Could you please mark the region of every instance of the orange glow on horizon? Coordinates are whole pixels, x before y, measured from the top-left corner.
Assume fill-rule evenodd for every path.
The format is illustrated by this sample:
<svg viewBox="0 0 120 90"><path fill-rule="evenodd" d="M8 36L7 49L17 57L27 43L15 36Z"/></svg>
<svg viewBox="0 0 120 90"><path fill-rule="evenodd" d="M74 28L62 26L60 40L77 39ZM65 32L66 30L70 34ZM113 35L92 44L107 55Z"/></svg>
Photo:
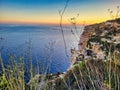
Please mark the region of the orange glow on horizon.
<svg viewBox="0 0 120 90"><path fill-rule="evenodd" d="M42 22L38 21L26 21L28 20L24 21L14 20L15 21L5 20L0 20L0 23L15 24L41 24L54 25L59 25L60 23L60 21L59 20L55 21L53 21L49 22L49 20L47 21L40 21ZM76 24L79 25L83 25L83 24L87 25L92 24L99 23L109 20L109 18L97 19L92 20L94 19L92 19L84 20L84 18L80 20L78 20ZM71 23L69 21L65 20L63 20L62 24L65 25L71 25Z"/></svg>

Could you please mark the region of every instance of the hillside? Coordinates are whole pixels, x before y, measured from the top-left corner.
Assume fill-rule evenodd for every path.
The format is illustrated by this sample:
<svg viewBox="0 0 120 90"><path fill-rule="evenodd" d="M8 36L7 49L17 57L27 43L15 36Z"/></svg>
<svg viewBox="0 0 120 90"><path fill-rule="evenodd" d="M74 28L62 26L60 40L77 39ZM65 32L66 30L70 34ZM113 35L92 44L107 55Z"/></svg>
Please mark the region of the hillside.
<svg viewBox="0 0 120 90"><path fill-rule="evenodd" d="M119 54L120 52L120 22L119 24L120 18L117 18L119 19L107 21L99 24L89 25L91 26L86 26L82 35L79 42L79 49L81 53L85 55L85 56L91 56L95 58L103 59L107 58L109 53L113 54L111 53L115 52ZM88 51L89 51L93 52L89 55L87 54L87 55L85 54L88 53Z"/></svg>
<svg viewBox="0 0 120 90"><path fill-rule="evenodd" d="M72 64L71 66L66 72L62 73L52 74L38 75L34 78L34 82L36 82L34 88L37 88L41 90L118 90L120 89L119 85L120 87L120 25L118 21L119 19L115 19L117 20L108 21L98 24L90 25L85 27L84 31L80 39L79 46L79 50L71 49L71 60ZM29 85L32 83L30 82L29 81L28 88L29 90Z"/></svg>

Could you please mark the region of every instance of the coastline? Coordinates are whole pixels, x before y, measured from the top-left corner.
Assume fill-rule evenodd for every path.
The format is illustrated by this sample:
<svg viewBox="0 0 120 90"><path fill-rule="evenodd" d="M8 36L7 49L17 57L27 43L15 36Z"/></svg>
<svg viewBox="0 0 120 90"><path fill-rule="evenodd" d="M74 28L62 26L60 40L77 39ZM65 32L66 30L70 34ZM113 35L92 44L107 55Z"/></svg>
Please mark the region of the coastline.
<svg viewBox="0 0 120 90"><path fill-rule="evenodd" d="M36 81L38 80L41 82L39 83L37 88L42 88L40 89L44 90L44 88L49 88L49 85L53 87L55 89L53 90L57 90L57 88L61 88L61 90L65 90L70 87L73 88L77 88L77 90L81 88L85 88L91 89L88 87L87 86L92 84L93 82L89 81L89 80L90 79L85 76L91 74L91 77L100 76L104 74L105 73L110 73L106 71L110 68L112 71L111 70L111 74L114 74L114 70L116 68L117 71L116 74L120 75L120 61L119 63L120 49L119 51L120 47L114 51L118 57L116 60L112 60L113 57L110 57L111 55L112 54L111 52L110 56L104 53L106 52L99 49L101 45L104 42L98 42L99 40L97 36L97 39L93 40L93 36L97 35L98 36L100 37L100 40L102 40L102 38L106 38L102 35L106 32L106 27L107 29L107 31L110 32L113 30L117 30L119 33L120 29L120 23L105 21L107 22L103 22L103 23L86 26L82 35L80 38L82 40L80 40L78 45L80 46L79 50L71 49L71 65L66 72L59 72L55 74L35 75L37 76L33 79ZM109 90L109 89L114 87L114 82L110 85L113 87L107 86L106 82L103 82L101 81L97 88L101 90ZM93 73L86 71L88 70L88 69L95 73ZM93 44L90 48L88 43ZM102 76L105 77L109 79L109 77L110 76ZM97 78L98 81L102 79L101 78ZM68 81L69 81L71 86L68 85ZM107 65L111 64L111 68ZM85 81L83 80L80 78L84 78L85 80ZM86 81L87 79L89 82L90 83L86 82ZM94 81L94 82L95 85L97 81ZM104 32L100 32L101 29ZM110 77L112 80L113 78L114 77ZM83 83L80 82L84 82L84 86ZM30 86L30 81L29 84ZM91 39L92 37L92 41ZM109 43L108 41L107 43ZM114 43L116 43L115 41ZM106 55L106 57L104 56ZM79 85L80 83L80 87ZM120 38L119 39L120 41ZM80 44L81 43L83 44ZM73 80L75 81L72 81Z"/></svg>

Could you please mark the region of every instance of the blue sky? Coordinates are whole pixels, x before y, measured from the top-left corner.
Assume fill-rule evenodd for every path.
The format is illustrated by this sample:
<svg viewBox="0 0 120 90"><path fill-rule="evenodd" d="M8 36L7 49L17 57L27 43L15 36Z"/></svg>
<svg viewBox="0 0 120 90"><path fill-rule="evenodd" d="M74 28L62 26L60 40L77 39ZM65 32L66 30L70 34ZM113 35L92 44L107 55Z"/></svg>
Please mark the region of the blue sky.
<svg viewBox="0 0 120 90"><path fill-rule="evenodd" d="M18 23L59 23L59 17L58 10L64 9L63 8L65 4L66 0L0 0L0 22ZM65 18L64 21L65 23L69 23L68 20L68 18L76 16L79 12L80 16L78 22L81 23L84 21L88 22L86 23L91 23L100 22L104 20L110 19L108 14L107 9L110 8L114 11L115 11L117 6L120 5L120 0L70 0L69 4L64 17Z"/></svg>

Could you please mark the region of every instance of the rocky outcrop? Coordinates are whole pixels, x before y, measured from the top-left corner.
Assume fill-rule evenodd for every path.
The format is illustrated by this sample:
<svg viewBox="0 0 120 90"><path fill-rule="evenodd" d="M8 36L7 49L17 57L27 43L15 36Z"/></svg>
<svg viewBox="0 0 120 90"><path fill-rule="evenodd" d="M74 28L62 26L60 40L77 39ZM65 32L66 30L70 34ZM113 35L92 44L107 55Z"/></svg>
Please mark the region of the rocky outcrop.
<svg viewBox="0 0 120 90"><path fill-rule="evenodd" d="M72 53L72 57L74 54L74 59L77 58L79 58L79 55L84 55L84 59L105 59L109 52L114 52L116 49L118 53L120 50L120 46L119 48L120 44L120 18L119 18L115 20L111 20L97 24L85 26L84 31L81 36L80 38L79 45L78 43L79 50L74 50L74 53ZM72 59L73 62L77 61L77 59L75 60ZM76 51L77 53L77 54L75 53ZM109 51L110 50L112 51Z"/></svg>

